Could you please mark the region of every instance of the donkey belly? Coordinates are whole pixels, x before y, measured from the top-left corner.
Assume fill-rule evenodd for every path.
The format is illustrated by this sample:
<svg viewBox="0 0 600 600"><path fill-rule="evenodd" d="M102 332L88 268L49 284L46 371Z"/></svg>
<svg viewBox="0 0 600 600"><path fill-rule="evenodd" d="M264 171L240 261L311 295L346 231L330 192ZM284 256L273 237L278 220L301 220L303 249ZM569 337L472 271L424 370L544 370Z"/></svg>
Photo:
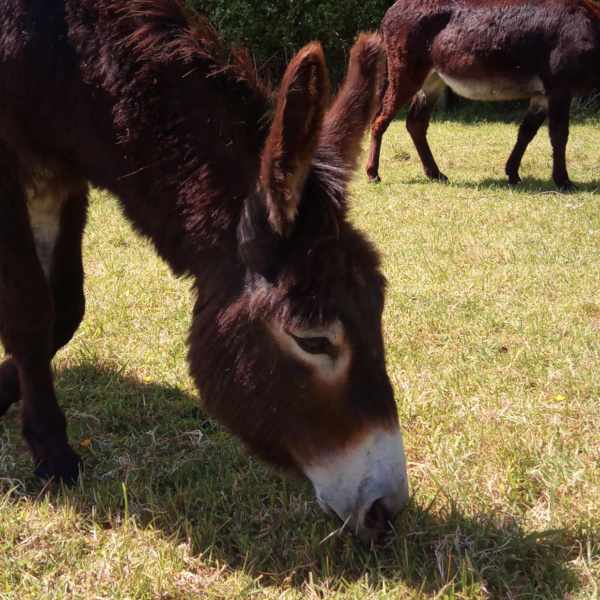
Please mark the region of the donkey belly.
<svg viewBox="0 0 600 600"><path fill-rule="evenodd" d="M439 75L445 83L459 95L472 100L489 101L501 101L521 99L544 95L544 88L541 80L537 77L513 79L503 77L481 78L457 75L448 75L438 70Z"/></svg>

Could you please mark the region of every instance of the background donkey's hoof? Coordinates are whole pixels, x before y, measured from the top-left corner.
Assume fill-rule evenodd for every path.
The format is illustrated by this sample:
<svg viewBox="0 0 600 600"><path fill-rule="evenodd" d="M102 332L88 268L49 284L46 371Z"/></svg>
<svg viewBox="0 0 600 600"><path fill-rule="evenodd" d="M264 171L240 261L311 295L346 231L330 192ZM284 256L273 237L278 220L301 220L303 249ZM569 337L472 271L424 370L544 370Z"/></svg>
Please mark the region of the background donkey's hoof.
<svg viewBox="0 0 600 600"><path fill-rule="evenodd" d="M556 182L557 187L562 191L565 192L565 191L569 191L573 192L578 191L578 188L570 179L566 178L567 179L562 179Z"/></svg>
<svg viewBox="0 0 600 600"><path fill-rule="evenodd" d="M443 183L447 183L449 181L447 176L440 172L441 171L436 171L438 172L427 173L427 176L431 179L435 181Z"/></svg>

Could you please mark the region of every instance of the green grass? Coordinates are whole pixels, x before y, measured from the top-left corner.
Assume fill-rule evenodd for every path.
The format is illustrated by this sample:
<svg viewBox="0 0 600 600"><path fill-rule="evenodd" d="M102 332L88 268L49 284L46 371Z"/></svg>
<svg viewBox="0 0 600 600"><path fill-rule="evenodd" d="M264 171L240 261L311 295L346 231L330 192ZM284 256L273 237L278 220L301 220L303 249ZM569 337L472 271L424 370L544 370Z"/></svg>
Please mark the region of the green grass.
<svg viewBox="0 0 600 600"><path fill-rule="evenodd" d="M550 179L551 153L545 129L534 141L520 170L525 183L515 188L506 187L503 167L517 133L515 124L451 118L435 120L430 129L431 145L449 185L427 181L402 123L395 122L384 139L380 186L367 185L362 170L353 185L353 219L380 247L389 284L384 322L389 374L395 387L409 466L412 501L396 524L397 536L385 546L369 553L319 511L309 485L280 476L251 457L239 443L202 412L187 374L185 341L192 303L188 282L177 280L119 216L113 198L95 192L85 242L87 315L74 339L55 360L57 392L68 417L71 440L84 456L87 470L77 489L42 495L18 432L15 406L0 422L0 599L292 598L600 598L600 227L598 122L574 119L568 150L568 168L580 191L570 194L557 193Z"/></svg>

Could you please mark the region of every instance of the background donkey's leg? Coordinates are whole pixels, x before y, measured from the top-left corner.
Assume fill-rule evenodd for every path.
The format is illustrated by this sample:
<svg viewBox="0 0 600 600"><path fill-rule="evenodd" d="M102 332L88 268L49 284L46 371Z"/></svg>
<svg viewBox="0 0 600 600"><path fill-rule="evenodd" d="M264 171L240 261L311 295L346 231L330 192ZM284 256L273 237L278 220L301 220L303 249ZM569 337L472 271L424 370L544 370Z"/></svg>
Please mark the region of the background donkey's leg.
<svg viewBox="0 0 600 600"><path fill-rule="evenodd" d="M413 98L406 122L406 126L420 157L425 173L429 178L447 182L447 177L440 172L430 149L426 136L431 116L445 87L445 83L436 72L432 71L423 84L422 88Z"/></svg>
<svg viewBox="0 0 600 600"><path fill-rule="evenodd" d="M533 139L546 118L547 114L547 106L545 97L535 97L531 99L530 105L525 115L519 128L517 141L511 154L506 164L505 171L509 179L509 184L516 184L522 181L518 173L522 158L529 144Z"/></svg>
<svg viewBox="0 0 600 600"><path fill-rule="evenodd" d="M402 67L397 65L400 61L391 59L388 54L388 80L379 109L374 118L372 126L370 147L366 170L370 182L380 182L379 171L378 173L382 139L383 135L398 112L411 98L419 90L423 80L419 79L416 83L410 80Z"/></svg>
<svg viewBox="0 0 600 600"><path fill-rule="evenodd" d="M553 151L553 167L552 176L555 183L559 188L566 189L575 189L576 187L569 178L566 167L566 148L569 132L569 116L572 97L569 89L560 88L559 86L548 95L548 109L549 131L550 138Z"/></svg>
<svg viewBox="0 0 600 600"><path fill-rule="evenodd" d="M66 433L66 419L57 402L53 387L50 363L53 347L54 312L52 295L38 253L32 229L24 190L17 178L17 165L0 146L0 337L12 360L5 369L11 369L17 364L22 397L21 432L29 447L36 465L36 472L43 478L55 477L70 482L76 480L79 470L80 458L69 446Z"/></svg>

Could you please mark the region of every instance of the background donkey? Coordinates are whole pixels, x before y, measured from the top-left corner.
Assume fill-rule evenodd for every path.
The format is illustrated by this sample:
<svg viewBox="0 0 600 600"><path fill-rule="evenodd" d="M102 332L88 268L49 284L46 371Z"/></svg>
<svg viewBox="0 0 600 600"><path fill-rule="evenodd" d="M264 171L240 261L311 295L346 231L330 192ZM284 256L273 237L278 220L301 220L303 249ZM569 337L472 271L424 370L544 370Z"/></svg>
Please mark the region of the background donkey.
<svg viewBox="0 0 600 600"><path fill-rule="evenodd" d="M516 144L506 164L506 173L511 184L520 182L518 171L524 152L547 116L553 152L553 180L559 188L574 188L567 174L565 152L568 137L570 104L573 97L585 95L600 83L600 9L590 0L399 0L388 10L381 27L388 55L388 85L373 123L370 150L366 169L370 181L379 181L379 161L382 136L398 111L412 98L406 125L415 145L427 176L433 179L447 180L436 164L426 138L430 117L446 84L460 95L470 99L494 101L530 98L530 106L521 124Z"/></svg>
<svg viewBox="0 0 600 600"><path fill-rule="evenodd" d="M237 52L227 61L210 26L198 15L189 16L177 0L1 0L0 9L0 337L9 356L0 366L0 414L21 398L21 429L41 477L75 481L81 460L68 444L65 419L53 390L50 359L72 337L84 314L81 244L86 218L88 183L111 190L138 231L148 237L177 274L192 276L197 294L189 343L190 368L205 407L265 460L309 477L322 506L340 516L363 541L369 542L386 527L407 502L406 466L393 391L386 373L381 325L385 289L377 252L347 220L346 187L359 152L362 136L373 116L384 67L384 52L378 36L362 36L352 51L347 81L328 111L328 79L321 47L315 43L305 48L289 63L273 113L265 87L257 81L247 55Z"/></svg>

